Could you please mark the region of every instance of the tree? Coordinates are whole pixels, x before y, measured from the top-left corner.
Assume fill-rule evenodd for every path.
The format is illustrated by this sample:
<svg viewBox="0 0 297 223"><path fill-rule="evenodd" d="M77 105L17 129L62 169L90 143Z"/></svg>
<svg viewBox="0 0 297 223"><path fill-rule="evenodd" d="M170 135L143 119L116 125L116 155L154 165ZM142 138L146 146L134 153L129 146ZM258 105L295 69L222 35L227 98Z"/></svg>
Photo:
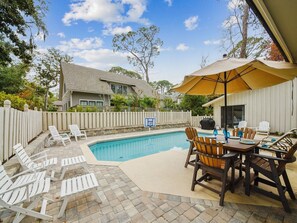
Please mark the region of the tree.
<svg viewBox="0 0 297 223"><path fill-rule="evenodd" d="M56 49L52 48L51 48L44 54L39 56L39 58L36 63L35 66L36 73L35 80L45 89L44 104L44 109L47 110L48 106L48 98L50 89L55 87L58 85L60 76L62 73L61 64L62 60L64 62L71 62L73 58L69 56Z"/></svg>
<svg viewBox="0 0 297 223"><path fill-rule="evenodd" d="M283 61L284 59L282 55L279 50L275 44L276 43L271 42L270 47L269 45L268 53L266 57L268 60L279 61Z"/></svg>
<svg viewBox="0 0 297 223"><path fill-rule="evenodd" d="M20 92L24 89L25 77L28 70L28 66L23 64L17 64L19 65L14 65L5 67L0 65L0 91L2 91L9 94L16 94Z"/></svg>
<svg viewBox="0 0 297 223"><path fill-rule="evenodd" d="M155 81L151 83L150 83L157 92L158 90L158 93L163 94L164 94L170 90L172 88L173 84L167 80L161 80L159 81Z"/></svg>
<svg viewBox="0 0 297 223"><path fill-rule="evenodd" d="M228 53L228 56L238 58L246 58L251 57L255 58L263 55L267 49L269 42L269 38L262 26L257 18L251 10L245 0L229 0L228 7L231 13L227 20L224 21L223 26L225 29L225 37L223 42L223 46Z"/></svg>
<svg viewBox="0 0 297 223"><path fill-rule="evenodd" d="M126 105L127 103L127 99L125 98L126 97L120 94L115 94L113 95L112 96L112 103L114 106L114 110L118 112L119 111L121 111L122 107Z"/></svg>
<svg viewBox="0 0 297 223"><path fill-rule="evenodd" d="M175 102L174 102L172 98L168 97L166 97L163 99L164 107L164 108L169 109L175 109L177 106Z"/></svg>
<svg viewBox="0 0 297 223"><path fill-rule="evenodd" d="M197 115L203 115L208 114L208 109L201 106L209 101L208 100L206 96L196 95L184 95L180 104L181 109L186 110L192 110L192 115L196 116Z"/></svg>
<svg viewBox="0 0 297 223"><path fill-rule="evenodd" d="M140 107L144 108L142 109L152 108L156 108L157 104L158 104L158 100L155 98L145 96L143 97L139 100Z"/></svg>
<svg viewBox="0 0 297 223"><path fill-rule="evenodd" d="M127 32L129 33L116 34L113 39L113 47L115 52L121 52L130 53L127 57L130 64L139 69L145 78L145 79L149 84L149 69L154 67L154 63L153 58L159 55L160 51L160 47L163 45L163 41L159 38L156 37L159 32L159 28L153 25L149 27L142 27L135 32L133 31Z"/></svg>
<svg viewBox="0 0 297 223"><path fill-rule="evenodd" d="M0 65L5 66L9 64L13 61L15 57L19 59L24 63L30 63L32 59L32 51L35 46L32 32L36 27L38 32L37 36L41 34L45 37L47 34L46 26L42 20L45 16L45 13L47 10L46 0L38 0L34 1L30 0L1 0L0 5ZM27 34L31 34L29 38L27 38Z"/></svg>
<svg viewBox="0 0 297 223"><path fill-rule="evenodd" d="M117 67L113 67L108 71L110 72L126 76L137 79L142 79L141 75L133 71L130 71L123 68L119 66L115 66Z"/></svg>

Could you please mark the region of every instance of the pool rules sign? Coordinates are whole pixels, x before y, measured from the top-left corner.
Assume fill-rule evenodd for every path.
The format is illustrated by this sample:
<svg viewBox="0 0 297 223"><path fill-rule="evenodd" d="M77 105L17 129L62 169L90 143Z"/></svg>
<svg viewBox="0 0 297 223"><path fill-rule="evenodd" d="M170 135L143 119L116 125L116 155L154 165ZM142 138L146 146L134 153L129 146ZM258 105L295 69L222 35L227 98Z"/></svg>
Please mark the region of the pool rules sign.
<svg viewBox="0 0 297 223"><path fill-rule="evenodd" d="M156 118L152 117L148 117L150 118L145 118L144 121L144 127L145 127L149 128L150 131L150 128L154 127L156 127Z"/></svg>

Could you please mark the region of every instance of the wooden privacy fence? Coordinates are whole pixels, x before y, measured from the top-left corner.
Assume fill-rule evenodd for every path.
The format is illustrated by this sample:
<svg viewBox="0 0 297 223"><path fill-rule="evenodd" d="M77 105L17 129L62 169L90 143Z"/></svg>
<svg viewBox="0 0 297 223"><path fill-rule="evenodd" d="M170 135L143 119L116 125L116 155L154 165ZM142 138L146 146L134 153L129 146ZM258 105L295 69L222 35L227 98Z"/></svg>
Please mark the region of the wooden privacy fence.
<svg viewBox="0 0 297 223"><path fill-rule="evenodd" d="M156 117L157 125L167 124L190 123L191 121L191 111L183 112L146 112L141 112L43 112L43 130L47 130L49 125L55 125L59 131L64 131L69 130L68 125L73 124L77 124L82 129L89 129L112 128L121 127L144 126L144 118L149 117Z"/></svg>
<svg viewBox="0 0 297 223"><path fill-rule="evenodd" d="M214 118L211 116L192 116L191 119L191 125L194 127L201 127L200 122L202 119L207 118Z"/></svg>
<svg viewBox="0 0 297 223"><path fill-rule="evenodd" d="M0 107L0 160L1 162L5 161L14 154L13 146L18 143L22 143L25 147L28 143L42 132L42 112L35 110L29 110L27 105L24 106L24 112L11 108L11 103L8 99L4 103L4 107Z"/></svg>

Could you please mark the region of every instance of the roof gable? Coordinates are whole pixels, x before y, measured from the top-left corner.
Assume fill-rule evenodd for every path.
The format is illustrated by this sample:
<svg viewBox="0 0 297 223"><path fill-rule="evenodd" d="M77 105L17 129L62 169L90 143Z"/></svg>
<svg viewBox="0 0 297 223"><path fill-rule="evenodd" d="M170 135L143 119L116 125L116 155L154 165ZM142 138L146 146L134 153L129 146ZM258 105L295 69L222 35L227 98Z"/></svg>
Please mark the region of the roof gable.
<svg viewBox="0 0 297 223"><path fill-rule="evenodd" d="M117 83L126 85L130 86L134 89L140 89L137 91L135 91L138 95L143 96L145 95L151 97L155 97L156 93L154 89L145 81L113 73L95 69L73 64L67 63L62 62L62 71L64 78L64 82L67 86L67 90L80 92L84 92L100 94L113 94L111 89L109 83Z"/></svg>

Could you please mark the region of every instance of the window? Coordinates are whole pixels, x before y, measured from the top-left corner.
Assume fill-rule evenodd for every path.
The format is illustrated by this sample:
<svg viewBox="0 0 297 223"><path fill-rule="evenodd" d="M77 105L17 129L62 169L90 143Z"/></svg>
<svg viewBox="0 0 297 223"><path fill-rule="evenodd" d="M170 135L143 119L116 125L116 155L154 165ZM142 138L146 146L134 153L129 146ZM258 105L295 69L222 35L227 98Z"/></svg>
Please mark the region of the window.
<svg viewBox="0 0 297 223"><path fill-rule="evenodd" d="M234 127L234 126L239 124L240 121L244 121L245 119L245 106L243 105L238 105L234 106L227 106L227 123L228 127ZM225 108L223 105L221 108L221 124L223 128L224 122L225 124L224 120Z"/></svg>
<svg viewBox="0 0 297 223"><path fill-rule="evenodd" d="M90 100L80 99L79 102L80 105L83 106L91 106L102 107L103 105L103 101L99 100Z"/></svg>
<svg viewBox="0 0 297 223"><path fill-rule="evenodd" d="M123 85L115 84L111 84L111 88L114 93L117 94L122 94L126 95L127 93L127 86Z"/></svg>

